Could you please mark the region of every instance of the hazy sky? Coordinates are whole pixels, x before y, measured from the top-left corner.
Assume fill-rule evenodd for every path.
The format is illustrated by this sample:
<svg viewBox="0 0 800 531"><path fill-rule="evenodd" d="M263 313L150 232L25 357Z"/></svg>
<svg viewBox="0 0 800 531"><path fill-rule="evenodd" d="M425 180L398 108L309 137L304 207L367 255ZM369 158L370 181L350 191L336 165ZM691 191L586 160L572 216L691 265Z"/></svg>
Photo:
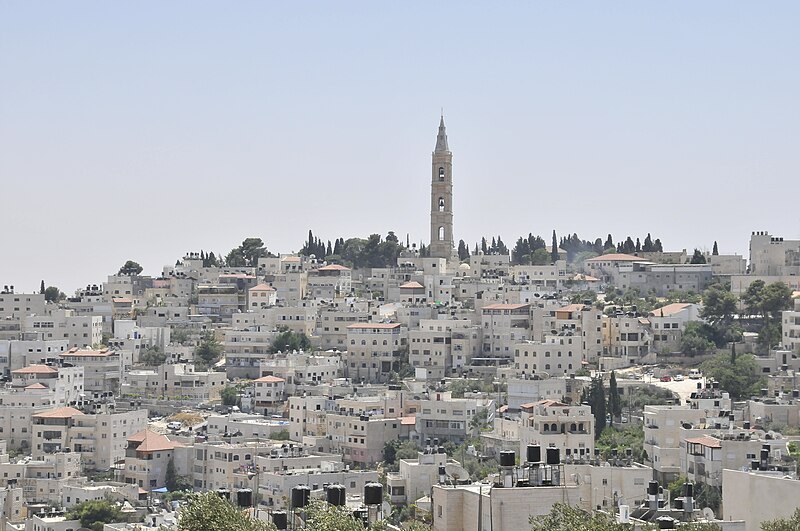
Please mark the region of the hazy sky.
<svg viewBox="0 0 800 531"><path fill-rule="evenodd" d="M262 237L272 252L297 251L310 229L325 240L393 230L404 239L427 240L431 157L442 106L454 159L455 235L472 245L483 235L501 235L509 247L522 234L576 233L583 238L654 235L669 249L707 248L717 239L721 251L746 253L751 230L765 230L789 238L800 238L800 67L799 2L511 2L503 4L448 2L44 2L0 0L0 284L14 284L18 290L38 289L40 278L71 293L77 286L101 282L127 259L137 260L154 276L189 250L225 253L248 236Z"/></svg>

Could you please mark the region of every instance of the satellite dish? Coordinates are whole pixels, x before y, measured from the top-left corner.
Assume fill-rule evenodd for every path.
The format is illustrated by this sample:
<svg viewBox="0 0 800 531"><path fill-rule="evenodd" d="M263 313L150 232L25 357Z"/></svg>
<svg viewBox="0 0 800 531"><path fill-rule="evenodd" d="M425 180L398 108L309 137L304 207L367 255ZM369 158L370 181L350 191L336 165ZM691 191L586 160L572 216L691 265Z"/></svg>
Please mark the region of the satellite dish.
<svg viewBox="0 0 800 531"><path fill-rule="evenodd" d="M445 465L445 472L447 476L451 478L455 481L460 480L464 480L469 479L470 476L467 470L463 467L457 464L453 463L449 463Z"/></svg>
<svg viewBox="0 0 800 531"><path fill-rule="evenodd" d="M703 516L708 520L716 520L716 518L714 513L712 509L708 507L705 507L702 511Z"/></svg>

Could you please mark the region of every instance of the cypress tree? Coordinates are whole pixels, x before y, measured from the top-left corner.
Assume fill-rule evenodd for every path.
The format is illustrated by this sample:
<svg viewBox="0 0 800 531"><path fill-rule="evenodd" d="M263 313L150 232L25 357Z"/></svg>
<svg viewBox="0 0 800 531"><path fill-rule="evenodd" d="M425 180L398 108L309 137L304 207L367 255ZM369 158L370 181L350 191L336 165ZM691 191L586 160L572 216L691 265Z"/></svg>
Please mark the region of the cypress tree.
<svg viewBox="0 0 800 531"><path fill-rule="evenodd" d="M612 416L612 425L614 417L620 417L622 413L621 401L617 384L616 376L614 371L611 371L609 391L608 408Z"/></svg>
<svg viewBox="0 0 800 531"><path fill-rule="evenodd" d="M713 256L719 256L718 247L717 241L714 241L712 253Z"/></svg>
<svg viewBox="0 0 800 531"><path fill-rule="evenodd" d="M558 249L558 242L556 232L554 229L552 235L552 240L551 259L554 264L559 258Z"/></svg>
<svg viewBox="0 0 800 531"><path fill-rule="evenodd" d="M40 289L40 294L44 294L45 292L45 284L44 280L41 280Z"/></svg>

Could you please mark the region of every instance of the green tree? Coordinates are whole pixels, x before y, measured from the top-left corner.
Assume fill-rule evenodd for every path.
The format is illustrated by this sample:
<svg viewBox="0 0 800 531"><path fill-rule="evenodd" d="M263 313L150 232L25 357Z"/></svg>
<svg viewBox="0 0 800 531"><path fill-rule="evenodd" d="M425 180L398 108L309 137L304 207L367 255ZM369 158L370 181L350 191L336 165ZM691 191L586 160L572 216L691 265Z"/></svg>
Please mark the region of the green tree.
<svg viewBox="0 0 800 531"><path fill-rule="evenodd" d="M577 507L563 503L556 503L547 515L535 516L529 516L532 531L630 531L634 527L630 524L618 523L613 515L603 512L597 512L590 514ZM716 524L704 523L685 523L680 525L680 529L684 531L720 531L720 527ZM649 531L659 529L654 524L642 526L642 531Z"/></svg>
<svg viewBox="0 0 800 531"><path fill-rule="evenodd" d="M123 265L118 272L118 275L132 276L139 275L143 270L141 265L134 261L128 260Z"/></svg>
<svg viewBox="0 0 800 531"><path fill-rule="evenodd" d="M83 502L74 506L67 512L65 516L67 520L79 520L82 526L95 531L102 531L104 524L109 523L119 522L124 520L123 516L119 507L110 501L105 500L94 500Z"/></svg>
<svg viewBox="0 0 800 531"><path fill-rule="evenodd" d="M615 371L612 371L610 377L609 386L608 409L612 417L612 424L615 417L620 417L622 413L621 401L615 373Z"/></svg>
<svg viewBox="0 0 800 531"><path fill-rule="evenodd" d="M785 518L778 518L766 521L761 523L761 531L795 531L800 530L800 508L797 508L791 517Z"/></svg>
<svg viewBox="0 0 800 531"><path fill-rule="evenodd" d="M46 288L44 292L46 302L58 302L66 298L66 295L62 292L56 286L51 286Z"/></svg>
<svg viewBox="0 0 800 531"><path fill-rule="evenodd" d="M171 492L191 490L192 486L191 481L186 477L178 475L176 469L173 458L170 458L167 464L165 481L167 489Z"/></svg>
<svg viewBox="0 0 800 531"><path fill-rule="evenodd" d="M180 513L178 525L182 531L216 531L223 530L230 531L275 531L275 527L271 522L255 519L235 506L229 501L221 497L214 491L200 494L192 494L187 497L187 502L183 507Z"/></svg>
<svg viewBox="0 0 800 531"><path fill-rule="evenodd" d="M602 377L599 376L592 379L588 396L588 400L593 414L595 418L595 441L599 438L606 426L606 415L607 417L605 392Z"/></svg>
<svg viewBox="0 0 800 531"><path fill-rule="evenodd" d="M643 463L646 457L643 446L644 442L644 431L642 425L629 425L624 428L620 429L613 427L607 427L602 433L600 437L595 444L595 448L599 449L604 459L610 459L612 456L612 450L617 450L618 456L623 457L627 449L632 449L632 459L636 462Z"/></svg>
<svg viewBox="0 0 800 531"><path fill-rule="evenodd" d="M139 362L149 366L161 366L166 360L166 354L162 352L158 346L148 346L140 353Z"/></svg>
<svg viewBox="0 0 800 531"><path fill-rule="evenodd" d="M40 288L40 292L39 293L43 295L45 294L45 284L44 280L41 280Z"/></svg>
<svg viewBox="0 0 800 531"><path fill-rule="evenodd" d="M731 356L727 353L721 353L702 364L702 369L705 375L711 377L720 383L721 388L729 393L734 400L744 399L757 394L763 385L764 379L759 370L759 366L753 355L749 354L738 355L732 363Z"/></svg>
<svg viewBox="0 0 800 531"><path fill-rule="evenodd" d="M749 285L744 294L742 294L741 299L746 311L749 316L762 316L762 304L763 292L766 285L763 280L755 280Z"/></svg>
<svg viewBox="0 0 800 531"><path fill-rule="evenodd" d="M459 261L463 261L469 258L470 255L468 247L462 238L458 245L458 251Z"/></svg>
<svg viewBox="0 0 800 531"><path fill-rule="evenodd" d="M320 500L314 500L305 508L306 518L304 529L308 531L364 531L365 528L362 522L354 518L350 510L346 507L336 506L332 505Z"/></svg>
<svg viewBox="0 0 800 531"><path fill-rule="evenodd" d="M210 366L218 360L222 354L223 348L219 341L216 340L212 334L207 334L202 340L199 345L195 348L194 355L195 361L200 363L205 366Z"/></svg>
<svg viewBox="0 0 800 531"><path fill-rule="evenodd" d="M727 287L719 284L714 284L704 291L702 297L703 306L700 313L700 316L714 326L718 326L724 328L728 328L733 321L733 317L737 310L737 302L736 298Z"/></svg>
<svg viewBox="0 0 800 531"><path fill-rule="evenodd" d="M695 248L692 256L690 260L691 265L692 264L704 264L706 263L706 259L704 255L702 254L700 250Z"/></svg>
<svg viewBox="0 0 800 531"><path fill-rule="evenodd" d="M238 405L240 401L239 396L239 392L236 387L228 385L224 387L220 393L221 400L223 405L228 406L234 406Z"/></svg>
<svg viewBox="0 0 800 531"><path fill-rule="evenodd" d="M714 241L712 252L712 256L718 256L719 254L717 241Z"/></svg>
<svg viewBox="0 0 800 531"><path fill-rule="evenodd" d="M255 267L258 263L258 259L265 256L270 256L261 238L250 237L243 240L241 245L231 250L225 258L226 265L230 267Z"/></svg>
<svg viewBox="0 0 800 531"><path fill-rule="evenodd" d="M533 251L531 255L531 265L546 265L550 264L550 253L545 249L540 248Z"/></svg>
<svg viewBox="0 0 800 531"><path fill-rule="evenodd" d="M558 242L556 232L557 231L553 230L552 237L551 260L553 264L559 259L558 246Z"/></svg>
<svg viewBox="0 0 800 531"><path fill-rule="evenodd" d="M295 332L284 328L272 341L269 349L271 353L298 351L308 351L312 346L310 339L303 333Z"/></svg>

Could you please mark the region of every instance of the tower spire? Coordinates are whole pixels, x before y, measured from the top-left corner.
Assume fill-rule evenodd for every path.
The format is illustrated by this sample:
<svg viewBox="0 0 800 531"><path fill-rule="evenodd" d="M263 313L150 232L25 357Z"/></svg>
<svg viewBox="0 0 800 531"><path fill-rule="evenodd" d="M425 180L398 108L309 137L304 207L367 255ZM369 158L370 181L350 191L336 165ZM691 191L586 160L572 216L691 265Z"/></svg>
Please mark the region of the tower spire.
<svg viewBox="0 0 800 531"><path fill-rule="evenodd" d="M435 152L448 152L449 150L447 139L446 130L444 122L443 113L443 108L440 120L439 130L438 131Z"/></svg>

